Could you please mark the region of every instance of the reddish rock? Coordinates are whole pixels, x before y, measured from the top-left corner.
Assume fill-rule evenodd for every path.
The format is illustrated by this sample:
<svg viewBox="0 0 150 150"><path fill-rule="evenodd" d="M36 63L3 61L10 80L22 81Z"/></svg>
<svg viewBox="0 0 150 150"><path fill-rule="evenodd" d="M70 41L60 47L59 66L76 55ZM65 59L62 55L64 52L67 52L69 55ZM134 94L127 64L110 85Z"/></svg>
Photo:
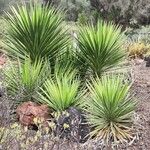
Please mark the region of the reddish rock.
<svg viewBox="0 0 150 150"><path fill-rule="evenodd" d="M3 66L6 62L6 57L3 55L1 55L0 58L0 66Z"/></svg>
<svg viewBox="0 0 150 150"><path fill-rule="evenodd" d="M33 125L34 123L33 119L36 118L43 118L46 123L47 118L48 120L49 114L49 110L47 106L45 105L39 105L33 102L29 101L30 102L24 102L23 104L19 105L16 111L17 115L19 116L19 120L21 124L26 126Z"/></svg>

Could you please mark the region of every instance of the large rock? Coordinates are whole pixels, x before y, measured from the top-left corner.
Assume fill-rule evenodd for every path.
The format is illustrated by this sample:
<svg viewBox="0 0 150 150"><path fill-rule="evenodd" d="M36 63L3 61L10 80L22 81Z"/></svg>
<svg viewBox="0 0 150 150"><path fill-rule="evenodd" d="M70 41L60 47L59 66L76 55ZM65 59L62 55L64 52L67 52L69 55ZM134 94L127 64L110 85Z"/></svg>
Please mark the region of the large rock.
<svg viewBox="0 0 150 150"><path fill-rule="evenodd" d="M90 132L90 128L85 119L81 111L80 111L73 107L71 107L62 114L60 115L56 121L56 127L55 134L61 138L67 139L74 142L78 142L83 143L87 141L89 132Z"/></svg>
<svg viewBox="0 0 150 150"><path fill-rule="evenodd" d="M21 124L26 126L33 125L34 125L34 123L33 119L36 118L40 118L44 119L45 122L48 119L49 115L49 110L47 106L45 105L39 105L33 102L29 101L30 102L25 102L18 106L17 110L16 111L17 114L19 118L19 120Z"/></svg>

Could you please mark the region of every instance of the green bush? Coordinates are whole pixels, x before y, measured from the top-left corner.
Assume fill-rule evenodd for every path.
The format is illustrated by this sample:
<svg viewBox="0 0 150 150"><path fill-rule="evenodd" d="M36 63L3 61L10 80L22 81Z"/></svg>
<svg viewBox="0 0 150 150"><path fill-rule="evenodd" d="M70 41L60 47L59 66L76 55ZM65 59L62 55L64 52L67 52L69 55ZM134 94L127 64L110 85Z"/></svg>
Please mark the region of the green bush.
<svg viewBox="0 0 150 150"><path fill-rule="evenodd" d="M92 70L94 75L98 76L100 77L104 71L105 71L110 68L115 66L116 64L120 62L125 55L125 51L122 49L122 45L124 41L123 35L121 32L121 28L117 26L112 23L101 22L99 21L95 27L94 25L84 26L80 27L79 31L78 40L77 38L79 50L77 53L77 54L79 58L83 63L85 68Z"/></svg>
<svg viewBox="0 0 150 150"><path fill-rule="evenodd" d="M43 61L37 61L33 63L32 64L30 59L27 59L23 62L21 64L19 60L18 64L13 64L11 61L8 67L4 69L5 81L8 92L8 94L9 94L14 97L19 95L19 98L17 98L17 102L15 103L19 103L23 101L30 101L34 100L35 97L34 97L39 89L39 87L41 87L47 78L49 74L49 67L48 62L45 61L43 65Z"/></svg>
<svg viewBox="0 0 150 150"><path fill-rule="evenodd" d="M49 79L44 83L43 87L39 93L39 102L47 104L49 107L56 111L60 111L61 112L67 109L72 106L77 106L81 104L84 93L80 88L80 81L77 79L75 79L75 72L71 72L73 73L65 74L58 74L56 73L55 77Z"/></svg>
<svg viewBox="0 0 150 150"><path fill-rule="evenodd" d="M122 142L126 140L131 138L131 127L133 112L134 112L136 103L132 99L129 94L130 85L126 84L128 83L123 83L123 78L118 76L103 76L102 79L94 79L93 78L92 83L88 83L87 85L90 92L90 95L87 101L87 119L89 123L90 123L94 130L91 132L91 136L95 136L103 139L107 142L115 142L119 140Z"/></svg>
<svg viewBox="0 0 150 150"><path fill-rule="evenodd" d="M26 57L30 57L31 61L34 62L39 59L44 58L48 58L50 61L52 66L53 64L54 66L54 62L57 57L62 54L64 49L69 42L69 39L68 34L64 28L64 24L62 15L63 13L64 12L59 9L50 8L47 6L43 6L39 4L29 4L31 5L27 7L26 5L21 7L18 6L17 8L11 7L11 12L7 14L7 18L8 16L7 22L10 26L8 32L7 40L7 44L9 48L8 50L9 54L13 57L18 57L21 59L25 59Z"/></svg>

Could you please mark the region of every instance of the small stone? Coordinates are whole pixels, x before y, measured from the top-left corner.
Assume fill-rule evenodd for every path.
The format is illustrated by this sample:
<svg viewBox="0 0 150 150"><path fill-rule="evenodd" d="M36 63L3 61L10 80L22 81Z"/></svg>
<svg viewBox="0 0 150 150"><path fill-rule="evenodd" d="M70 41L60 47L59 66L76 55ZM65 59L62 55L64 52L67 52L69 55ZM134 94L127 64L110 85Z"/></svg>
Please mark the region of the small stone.
<svg viewBox="0 0 150 150"><path fill-rule="evenodd" d="M0 58L0 68L2 68L2 67L6 62L6 57L3 55L1 55Z"/></svg>
<svg viewBox="0 0 150 150"><path fill-rule="evenodd" d="M147 87L150 87L150 82L148 82L147 85Z"/></svg>

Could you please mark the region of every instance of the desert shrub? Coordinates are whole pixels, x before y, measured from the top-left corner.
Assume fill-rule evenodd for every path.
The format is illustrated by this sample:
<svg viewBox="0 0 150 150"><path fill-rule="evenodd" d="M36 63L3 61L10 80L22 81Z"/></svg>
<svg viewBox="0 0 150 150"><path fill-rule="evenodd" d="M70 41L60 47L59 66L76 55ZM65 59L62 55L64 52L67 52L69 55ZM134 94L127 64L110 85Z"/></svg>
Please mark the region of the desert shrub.
<svg viewBox="0 0 150 150"><path fill-rule="evenodd" d="M49 74L49 66L47 61L46 60L43 65L43 62L44 61L37 61L33 63L32 64L30 59L26 59L25 61L21 63L19 60L16 65L15 63L10 62L10 65L4 69L5 81L6 86L7 88L8 94L14 97L17 96L19 96L19 98L16 98L16 103L21 103L19 102L25 101L34 100L34 96L35 96L37 91L38 91L40 86L44 83L47 78Z"/></svg>
<svg viewBox="0 0 150 150"><path fill-rule="evenodd" d="M125 34L127 38L126 43L124 45L125 49L127 49L128 54L130 58L134 58L138 57L142 58L149 53L150 49L150 42L149 37L150 39L150 32L149 34L150 29L149 26L144 26L146 27L142 27L138 29L134 29L128 28L126 29Z"/></svg>
<svg viewBox="0 0 150 150"><path fill-rule="evenodd" d="M66 18L67 20L76 22L78 18L78 16L81 12L85 12L86 15L88 11L89 13L90 8L90 4L88 0L81 0L83 1L79 0L69 0L71 1L65 0L60 0L60 3L59 4L67 11Z"/></svg>
<svg viewBox="0 0 150 150"><path fill-rule="evenodd" d="M4 49L5 47L4 42L3 42L5 38L8 25L6 23L3 17L0 17L0 51Z"/></svg>
<svg viewBox="0 0 150 150"><path fill-rule="evenodd" d="M142 42L136 42L138 43L134 42L136 43L132 43L127 46L127 50L129 54L128 54L130 58L143 58L144 57L144 53L145 55L150 49L150 45L148 45Z"/></svg>
<svg viewBox="0 0 150 150"><path fill-rule="evenodd" d="M78 19L77 22L81 25L86 25L88 22L88 18L85 13L81 12L83 13L81 13L78 15Z"/></svg>
<svg viewBox="0 0 150 150"><path fill-rule="evenodd" d="M0 15L2 15L4 11L8 6L8 2L9 4L10 0L0 0Z"/></svg>
<svg viewBox="0 0 150 150"><path fill-rule="evenodd" d="M21 7L18 6L18 8L11 7L11 12L7 14L7 18L8 16L7 22L10 26L8 32L7 41L8 51L10 56L14 57L18 57L21 59L25 59L25 57L30 57L31 61L34 62L39 59L44 58L48 58L50 61L51 65L54 65L54 60L62 54L64 49L68 43L69 42L68 37L66 30L64 30L64 24L62 15L63 13L64 12L59 9L50 8L47 6L43 7L42 5L38 4L31 4L31 5L27 7L26 5Z"/></svg>
<svg viewBox="0 0 150 150"><path fill-rule="evenodd" d="M144 42L146 44L150 44L150 39L149 41L150 37L150 27L148 26L143 26L139 28L139 29L127 28L125 33L127 36L129 41L134 42Z"/></svg>
<svg viewBox="0 0 150 150"><path fill-rule="evenodd" d="M131 130L132 116L135 109L135 101L133 101L129 94L130 85L126 84L128 83L123 83L123 78L118 76L110 75L108 76L103 76L102 79L92 79L92 83L88 83L87 85L90 92L90 96L88 97L87 104L87 120L91 125L93 129L92 133L91 131L91 136L96 136L97 138L101 138L106 141L108 145L109 142L114 142L118 141L118 140L122 142L127 140L131 138Z"/></svg>
<svg viewBox="0 0 150 150"><path fill-rule="evenodd" d="M44 83L43 87L39 93L39 102L47 104L49 107L56 111L60 111L61 112L67 109L72 106L78 106L82 102L82 98L84 94L84 93L80 88L80 81L76 78L75 77L75 72L69 73L69 71L66 75L66 73L60 74L61 73L57 74L56 72L55 76L54 76L49 79Z"/></svg>
<svg viewBox="0 0 150 150"><path fill-rule="evenodd" d="M96 26L91 25L87 26L84 26L80 27L77 42L78 40L78 45L79 51L77 51L77 57L78 55L80 61L83 62L83 69L87 68L88 69L92 70L93 74L97 76L101 76L103 72L110 68L115 66L116 64L120 62L125 55L125 51L122 49L122 45L124 40L123 35L121 32L121 28L117 26L112 23L101 22L99 21Z"/></svg>
<svg viewBox="0 0 150 150"><path fill-rule="evenodd" d="M150 7L149 2L148 0L125 0L127 1L121 0L90 0L90 3L92 8L97 10L97 11L100 15L103 18L101 19L110 20L108 21L112 20L116 23L119 23L125 26L138 27L140 26L138 25L145 25L150 23L149 20L150 17L149 10Z"/></svg>
<svg viewBox="0 0 150 150"><path fill-rule="evenodd" d="M3 12L8 11L9 11L9 6L11 5L15 6L16 4L20 4L22 1L23 0L0 0L0 15L4 15L5 13ZM25 2L27 1L24 0L24 1Z"/></svg>

